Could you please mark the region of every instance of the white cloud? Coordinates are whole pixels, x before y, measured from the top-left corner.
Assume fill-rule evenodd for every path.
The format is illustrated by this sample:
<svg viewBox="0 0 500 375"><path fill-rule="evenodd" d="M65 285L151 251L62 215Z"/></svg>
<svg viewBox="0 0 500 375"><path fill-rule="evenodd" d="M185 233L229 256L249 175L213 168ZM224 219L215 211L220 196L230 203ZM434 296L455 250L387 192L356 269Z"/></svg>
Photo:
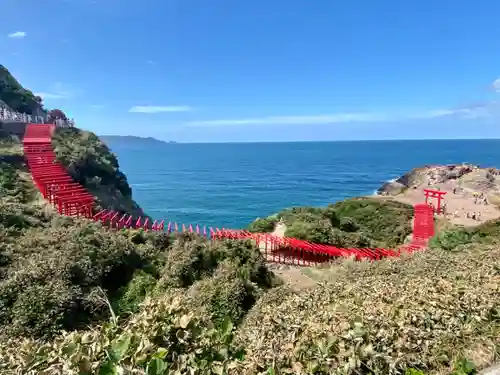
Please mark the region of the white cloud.
<svg viewBox="0 0 500 375"><path fill-rule="evenodd" d="M68 98L64 95L62 94L53 93L49 92L37 92L34 94L43 98L41 99L64 99Z"/></svg>
<svg viewBox="0 0 500 375"><path fill-rule="evenodd" d="M497 78L493 83L492 85L494 90L495 90L495 91L500 93L500 78Z"/></svg>
<svg viewBox="0 0 500 375"><path fill-rule="evenodd" d="M478 107L462 108L452 109L436 110L430 111L428 118L432 118L448 116L457 116L461 118L471 119L475 118L484 117L489 115L489 111L487 107L476 106Z"/></svg>
<svg viewBox="0 0 500 375"><path fill-rule="evenodd" d="M368 121L381 121L387 118L383 116L369 113L340 113L336 114L315 115L305 116L273 116L252 118L236 119L214 120L210 120L194 121L187 123L187 125L196 126L233 125L247 125L270 124L324 124L345 122Z"/></svg>
<svg viewBox="0 0 500 375"><path fill-rule="evenodd" d="M129 109L129 112L134 113L152 113L173 112L187 112L192 110L192 108L188 106L134 106Z"/></svg>
<svg viewBox="0 0 500 375"><path fill-rule="evenodd" d="M54 100L71 99L75 94L76 93L65 86L65 85L60 82L55 82L52 86L51 90L49 91L36 92L35 95L42 97L44 99Z"/></svg>
<svg viewBox="0 0 500 375"><path fill-rule="evenodd" d="M19 39L24 38L27 34L26 32L22 31L19 31L15 32L8 34L8 37L11 38Z"/></svg>
<svg viewBox="0 0 500 375"><path fill-rule="evenodd" d="M468 108L444 109L421 111L417 111L410 113L343 113L300 116L274 116L236 119L202 120L193 121L185 123L186 126L222 126L255 125L267 124L272 125L289 125L330 124L360 122L373 122L396 121L423 119L429 119L450 116L455 116L468 119L482 117L489 115L489 108L480 105Z"/></svg>

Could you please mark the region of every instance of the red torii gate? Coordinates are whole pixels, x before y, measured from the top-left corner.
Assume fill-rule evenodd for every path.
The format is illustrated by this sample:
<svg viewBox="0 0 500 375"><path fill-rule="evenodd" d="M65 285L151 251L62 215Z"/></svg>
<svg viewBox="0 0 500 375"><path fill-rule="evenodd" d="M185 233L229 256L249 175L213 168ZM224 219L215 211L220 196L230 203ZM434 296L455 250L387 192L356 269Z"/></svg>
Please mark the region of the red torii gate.
<svg viewBox="0 0 500 375"><path fill-rule="evenodd" d="M437 206L435 210L438 214L442 212L441 201L447 193L439 190L424 189L425 199L425 204L429 204L429 198L436 198L437 200Z"/></svg>

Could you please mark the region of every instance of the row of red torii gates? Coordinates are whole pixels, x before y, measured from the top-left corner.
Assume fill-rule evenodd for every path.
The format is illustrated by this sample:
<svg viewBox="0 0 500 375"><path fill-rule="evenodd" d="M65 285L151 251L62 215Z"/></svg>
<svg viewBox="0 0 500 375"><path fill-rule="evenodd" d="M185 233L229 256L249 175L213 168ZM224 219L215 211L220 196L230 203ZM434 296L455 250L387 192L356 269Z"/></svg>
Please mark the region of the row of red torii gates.
<svg viewBox="0 0 500 375"><path fill-rule="evenodd" d="M134 218L130 215L107 210L95 211L94 198L86 188L72 179L64 167L58 162L51 142L54 129L51 125L28 124L23 141L25 157L34 182L45 199L54 205L60 214L71 216L82 216L100 222L108 227L117 229L124 228L172 232L194 232L215 240L225 239L249 239L254 240L265 256L267 260L279 263L306 265L328 261L335 258L353 256L357 259L379 259L390 256L399 256L402 251L414 251L425 247L428 241L435 233L434 214L442 212L442 199L446 193L441 191L428 189L424 190L425 202L414 206L413 234L411 243L403 245L396 249L339 248L333 245L317 244L292 238L285 238L266 233L253 233L243 230L236 230L199 227L198 225L180 226L175 223L167 223L159 221L150 222L147 217ZM437 199L437 208L429 203L429 199Z"/></svg>

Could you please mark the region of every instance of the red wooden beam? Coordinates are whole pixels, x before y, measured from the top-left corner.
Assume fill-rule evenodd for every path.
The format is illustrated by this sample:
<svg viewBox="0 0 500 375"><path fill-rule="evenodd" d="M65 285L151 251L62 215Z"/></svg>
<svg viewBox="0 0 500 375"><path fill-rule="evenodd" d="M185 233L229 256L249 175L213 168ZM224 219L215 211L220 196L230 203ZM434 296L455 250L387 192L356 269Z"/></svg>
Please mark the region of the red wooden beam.
<svg viewBox="0 0 500 375"><path fill-rule="evenodd" d="M93 216L93 220L97 221L98 220L106 213L108 212L107 210L103 210L101 211L100 211Z"/></svg>

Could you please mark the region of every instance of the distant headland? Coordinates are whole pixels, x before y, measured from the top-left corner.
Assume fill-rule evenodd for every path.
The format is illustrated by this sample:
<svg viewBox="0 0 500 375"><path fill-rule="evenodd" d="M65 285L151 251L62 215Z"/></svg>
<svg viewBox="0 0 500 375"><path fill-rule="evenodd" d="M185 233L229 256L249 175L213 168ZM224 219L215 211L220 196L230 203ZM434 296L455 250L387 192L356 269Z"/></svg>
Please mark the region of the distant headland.
<svg viewBox="0 0 500 375"><path fill-rule="evenodd" d="M105 142L132 142L135 144L148 144L146 145L155 144L174 144L178 142L172 141L164 141L151 137L144 137L134 136L126 135L128 136L114 135L103 135L98 137Z"/></svg>

